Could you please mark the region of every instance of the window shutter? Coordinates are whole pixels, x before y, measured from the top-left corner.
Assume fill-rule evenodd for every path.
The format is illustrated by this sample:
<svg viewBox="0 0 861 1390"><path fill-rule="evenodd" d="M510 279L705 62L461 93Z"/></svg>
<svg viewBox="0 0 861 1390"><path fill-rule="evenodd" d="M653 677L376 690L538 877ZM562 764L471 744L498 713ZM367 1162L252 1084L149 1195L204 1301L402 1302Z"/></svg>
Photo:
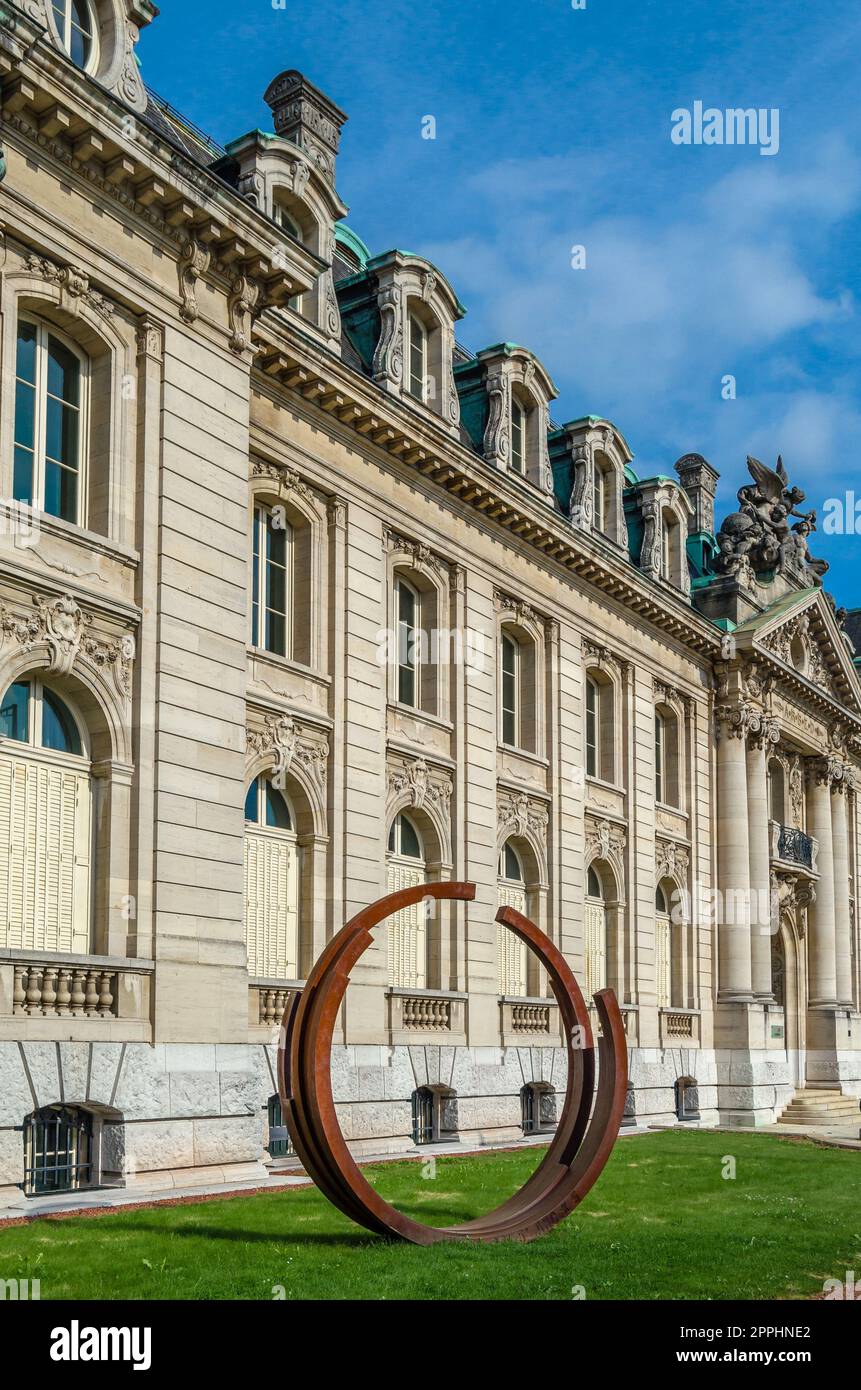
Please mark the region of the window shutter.
<svg viewBox="0 0 861 1390"><path fill-rule="evenodd" d="M245 839L245 912L248 970L252 978L295 979L298 975L298 850L293 840L247 828Z"/></svg>
<svg viewBox="0 0 861 1390"><path fill-rule="evenodd" d="M667 916L659 914L656 919L656 972L657 1002L659 1008L669 1008L671 1004L671 949L670 922Z"/></svg>
<svg viewBox="0 0 861 1390"><path fill-rule="evenodd" d="M390 983L397 988L422 989L426 987L426 931L424 903L421 901L394 914L388 921L388 966ZM407 863L393 856L387 862L387 880L388 892L395 892L404 888L422 885L425 881L424 870L413 862Z"/></svg>
<svg viewBox="0 0 861 1390"><path fill-rule="evenodd" d="M586 903L586 931L585 970L587 1003L591 1002L593 994L606 986L606 911L602 904Z"/></svg>
<svg viewBox="0 0 861 1390"><path fill-rule="evenodd" d="M527 946L505 926L497 924L497 951L499 992L505 996L525 996L527 992ZM511 907L526 916L526 895L524 890L509 884L500 884L498 890L498 905Z"/></svg>
<svg viewBox="0 0 861 1390"><path fill-rule="evenodd" d="M0 758L0 910L3 914L6 944L8 948L86 954L90 945L91 781L87 773L6 756Z"/></svg>

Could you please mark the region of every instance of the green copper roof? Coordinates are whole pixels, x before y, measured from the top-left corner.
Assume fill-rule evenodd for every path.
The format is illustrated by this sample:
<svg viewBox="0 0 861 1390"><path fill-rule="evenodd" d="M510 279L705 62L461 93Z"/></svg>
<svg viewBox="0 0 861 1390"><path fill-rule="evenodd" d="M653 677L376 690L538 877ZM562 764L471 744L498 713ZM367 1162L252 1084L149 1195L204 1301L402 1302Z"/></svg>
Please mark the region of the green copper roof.
<svg viewBox="0 0 861 1390"><path fill-rule="evenodd" d="M339 223L335 229L335 240L350 249L356 256L362 269L366 267L371 257L369 249L362 239L349 227L344 223Z"/></svg>

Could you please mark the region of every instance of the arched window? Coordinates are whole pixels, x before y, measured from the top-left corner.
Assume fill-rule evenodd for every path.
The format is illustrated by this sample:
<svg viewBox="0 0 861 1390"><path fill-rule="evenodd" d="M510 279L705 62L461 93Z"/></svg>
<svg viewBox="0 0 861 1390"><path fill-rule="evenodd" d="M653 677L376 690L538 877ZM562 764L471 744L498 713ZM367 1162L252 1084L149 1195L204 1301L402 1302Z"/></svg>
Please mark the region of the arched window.
<svg viewBox="0 0 861 1390"><path fill-rule="evenodd" d="M680 807L679 756L679 743L678 720L671 710L665 708L655 710L655 796L657 802L676 807Z"/></svg>
<svg viewBox="0 0 861 1390"><path fill-rule="evenodd" d="M13 492L14 499L41 509L47 514L80 526L85 523L87 410L89 373L87 359L62 335L38 320L20 317L17 332Z"/></svg>
<svg viewBox="0 0 861 1390"><path fill-rule="evenodd" d="M524 997L527 993L527 946L505 926L497 923L497 943L498 985L500 994L507 997ZM523 915L527 914L526 880L520 858L513 844L508 840L501 851L498 868L498 906L510 906Z"/></svg>
<svg viewBox="0 0 861 1390"><path fill-rule="evenodd" d="M770 818L782 826L786 824L786 800L784 770L782 765L777 759L772 759L769 763L768 779L769 783L769 808Z"/></svg>
<svg viewBox="0 0 861 1390"><path fill-rule="evenodd" d="M611 783L615 782L616 768L614 687L612 681L602 672L592 671L587 673L585 687L585 755L587 776Z"/></svg>
<svg viewBox="0 0 861 1390"><path fill-rule="evenodd" d="M408 384L409 394L424 404L427 400L428 366L428 334L424 324L415 313L409 313L408 318L408 333L409 337L408 350Z"/></svg>
<svg viewBox="0 0 861 1390"><path fill-rule="evenodd" d="M594 993L606 987L607 983L607 913L603 883L595 867L590 865L587 874L587 896L585 916L585 992L588 1003Z"/></svg>
<svg viewBox="0 0 861 1390"><path fill-rule="evenodd" d="M520 722L521 716L520 697L519 644L513 636L503 632L501 640L501 721L502 743L512 747L520 746Z"/></svg>
<svg viewBox="0 0 861 1390"><path fill-rule="evenodd" d="M293 238L301 244L306 244L307 236L302 230L297 219L281 201L275 201L273 209L273 216L276 223ZM303 315L306 307L305 298L301 293L288 300L288 304L296 313Z"/></svg>
<svg viewBox="0 0 861 1390"><path fill-rule="evenodd" d="M511 416L511 469L520 474L525 474L526 470L527 442L527 411L519 400L515 396L512 401Z"/></svg>
<svg viewBox="0 0 861 1390"><path fill-rule="evenodd" d="M538 667L536 643L524 630L505 623L501 630L499 646L499 741L506 746L532 752L538 752L538 698L537 683Z"/></svg>
<svg viewBox="0 0 861 1390"><path fill-rule="evenodd" d="M92 782L85 730L65 700L35 677L16 682L7 689L0 706L0 941L6 948L86 954L90 948L92 837L93 833Z"/></svg>
<svg viewBox="0 0 861 1390"><path fill-rule="evenodd" d="M278 655L291 658L293 641L293 530L285 517L283 508L256 505L253 516L252 613L252 646Z"/></svg>
<svg viewBox="0 0 861 1390"><path fill-rule="evenodd" d="M421 901L398 912L388 920L388 962L390 983L397 988L425 988L427 976L427 939L425 906ZM423 884L426 879L425 853L418 830L406 814L401 813L394 820L389 833L387 859L387 887L389 893Z"/></svg>
<svg viewBox="0 0 861 1390"><path fill-rule="evenodd" d="M612 472L602 461L597 453L594 460L593 475L594 501L594 523L596 528L604 534L609 534L611 517L610 512L612 500Z"/></svg>
<svg viewBox="0 0 861 1390"><path fill-rule="evenodd" d="M77 66L86 71L94 71L98 64L98 40L99 28L96 13L91 0L52 0L53 13L59 36L65 50Z"/></svg>
<svg viewBox="0 0 861 1390"><path fill-rule="evenodd" d="M245 807L245 923L249 975L256 979L291 980L299 978L299 854L293 813L285 796L266 775L260 775L249 787Z"/></svg>
<svg viewBox="0 0 861 1390"><path fill-rule="evenodd" d="M399 703L415 708L420 707L421 687L421 601L418 591L405 578L399 577L396 582L398 674L397 679L397 698Z"/></svg>

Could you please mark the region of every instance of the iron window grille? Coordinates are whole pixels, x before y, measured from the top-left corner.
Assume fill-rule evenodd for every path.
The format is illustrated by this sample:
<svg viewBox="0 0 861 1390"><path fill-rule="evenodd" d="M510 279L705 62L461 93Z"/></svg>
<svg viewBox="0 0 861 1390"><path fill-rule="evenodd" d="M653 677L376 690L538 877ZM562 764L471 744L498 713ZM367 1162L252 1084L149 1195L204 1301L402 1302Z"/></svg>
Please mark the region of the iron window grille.
<svg viewBox="0 0 861 1390"><path fill-rule="evenodd" d="M24 1192L29 1196L77 1190L93 1185L93 1119L89 1113L75 1107L53 1106L37 1112L25 1121L24 1130L25 1160Z"/></svg>

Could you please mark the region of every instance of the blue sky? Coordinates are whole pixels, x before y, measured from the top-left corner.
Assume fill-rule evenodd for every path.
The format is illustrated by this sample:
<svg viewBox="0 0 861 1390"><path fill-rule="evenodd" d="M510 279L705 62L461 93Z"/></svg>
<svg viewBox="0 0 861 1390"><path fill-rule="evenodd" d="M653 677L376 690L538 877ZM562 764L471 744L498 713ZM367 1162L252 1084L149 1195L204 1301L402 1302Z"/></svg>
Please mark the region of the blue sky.
<svg viewBox="0 0 861 1390"><path fill-rule="evenodd" d="M701 451L722 473L720 504L730 510L750 452L773 466L778 452L821 516L825 501L861 488L857 465L861 443L858 316L861 173L858 53L861 49L861 9L855 0L785 4L787 0L590 0L578 11L567 0L532 0L520 5L474 0L421 5L373 0L289 0L283 10L268 0L162 0L160 18L144 33L138 51L148 83L221 142L272 122L261 97L272 76L297 66L348 113L337 177L352 225L376 254L397 245L425 253L447 275L468 311L458 336L472 350L504 339L524 344L541 357L560 391L552 412L559 423L589 413L610 417L629 441L640 474L668 471L682 452ZM708 107L779 108L779 152L764 157L755 146L674 145L670 113L697 101ZM815 535L813 551L833 563L826 583L847 606L861 606L861 518L857 535ZM436 117L437 139L421 139L422 117ZM586 247L586 269L570 268L573 245ZM722 399L722 377L736 377L736 400Z"/></svg>

